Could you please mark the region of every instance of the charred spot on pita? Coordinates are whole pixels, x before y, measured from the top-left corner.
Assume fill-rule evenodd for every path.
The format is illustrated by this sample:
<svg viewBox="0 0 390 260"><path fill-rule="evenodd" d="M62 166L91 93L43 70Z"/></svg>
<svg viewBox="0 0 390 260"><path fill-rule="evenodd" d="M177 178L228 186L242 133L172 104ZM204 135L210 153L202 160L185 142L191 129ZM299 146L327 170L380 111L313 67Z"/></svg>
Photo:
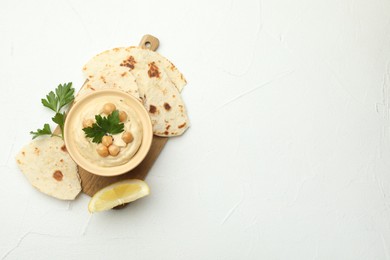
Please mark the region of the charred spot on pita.
<svg viewBox="0 0 390 260"><path fill-rule="evenodd" d="M157 110L156 106L152 105L150 105L149 108L149 112L151 113L155 113Z"/></svg>
<svg viewBox="0 0 390 260"><path fill-rule="evenodd" d="M148 64L149 66L148 74L150 78L155 77L159 78L160 77L160 73L158 68L155 63L156 62L152 62Z"/></svg>
<svg viewBox="0 0 390 260"><path fill-rule="evenodd" d="M99 78L105 83L107 83L105 78L102 76Z"/></svg>
<svg viewBox="0 0 390 260"><path fill-rule="evenodd" d="M121 64L120 65L120 66L127 67L131 69L134 69L134 64L135 66L136 62L133 56L129 56L126 60L123 60Z"/></svg>
<svg viewBox="0 0 390 260"><path fill-rule="evenodd" d="M169 105L170 104L165 102L164 105L165 110L169 111L171 108L171 106Z"/></svg>
<svg viewBox="0 0 390 260"><path fill-rule="evenodd" d="M57 170L53 173L53 178L58 181L62 181L63 177L63 175L61 171Z"/></svg>
<svg viewBox="0 0 390 260"><path fill-rule="evenodd" d="M63 152L67 152L67 149L65 145L64 144L61 148L61 149Z"/></svg>

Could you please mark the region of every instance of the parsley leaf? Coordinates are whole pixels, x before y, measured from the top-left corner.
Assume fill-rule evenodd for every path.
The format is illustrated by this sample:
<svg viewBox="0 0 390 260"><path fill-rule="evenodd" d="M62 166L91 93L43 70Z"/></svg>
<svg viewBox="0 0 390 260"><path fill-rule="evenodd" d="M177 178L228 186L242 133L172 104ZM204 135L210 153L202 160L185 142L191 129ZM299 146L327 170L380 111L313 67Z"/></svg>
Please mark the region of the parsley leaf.
<svg viewBox="0 0 390 260"><path fill-rule="evenodd" d="M56 113L54 117L53 116L52 121L60 126L62 134L63 132L63 131L65 120L65 112L61 113Z"/></svg>
<svg viewBox="0 0 390 260"><path fill-rule="evenodd" d="M72 88L72 83L70 82L71 83L60 84L55 90L55 94L52 90L47 96L46 94L46 99L41 99L42 104L46 107L47 107L57 113L65 106L71 103L74 99L74 88Z"/></svg>
<svg viewBox="0 0 390 260"><path fill-rule="evenodd" d="M71 82L66 84L66 83L62 85L60 84L55 91L58 98L59 105L58 109L57 113L58 112L65 106L70 103L74 100L74 88L72 88L72 84Z"/></svg>
<svg viewBox="0 0 390 260"><path fill-rule="evenodd" d="M65 120L65 112L61 111L74 100L74 89L71 82L68 83L61 84L54 90L56 91L51 91L46 95L46 99L41 99L41 103L46 107L52 110L57 114L51 120L56 123L60 126L63 137L63 132ZM49 124L45 124L43 129L39 129L35 132L32 131L29 133L33 135L33 139L41 135L53 135L51 130Z"/></svg>
<svg viewBox="0 0 390 260"><path fill-rule="evenodd" d="M102 117L101 115L96 115L95 117L96 123L95 123L90 127L83 128L84 134L85 132L86 137L93 138L92 142L99 143L101 143L103 136L110 134L112 135L120 133L124 131L124 124L120 122L119 116L119 112L120 111L116 110L106 117Z"/></svg>
<svg viewBox="0 0 390 260"><path fill-rule="evenodd" d="M86 137L93 138L93 140L91 140L95 143L101 143L102 139L106 134L106 132L100 127L95 123L92 126L92 127L83 128L83 130L85 133Z"/></svg>
<svg viewBox="0 0 390 260"><path fill-rule="evenodd" d="M54 112L58 112L57 111L58 98L55 95L53 91L51 91L47 96L46 94L46 99L41 99L42 104L46 107L54 111Z"/></svg>
<svg viewBox="0 0 390 260"><path fill-rule="evenodd" d="M119 111L118 110L114 110L107 118L105 118L99 115L96 115L95 118L98 125L99 125L104 129L105 129L107 133L113 134L117 134L123 132L124 127L124 123L120 123L119 115Z"/></svg>
<svg viewBox="0 0 390 260"><path fill-rule="evenodd" d="M33 139L37 138L38 136L47 135L52 135L52 130L51 132L50 125L48 124L44 124L44 127L41 129L37 129L37 131L35 132L32 131L29 133L33 135Z"/></svg>

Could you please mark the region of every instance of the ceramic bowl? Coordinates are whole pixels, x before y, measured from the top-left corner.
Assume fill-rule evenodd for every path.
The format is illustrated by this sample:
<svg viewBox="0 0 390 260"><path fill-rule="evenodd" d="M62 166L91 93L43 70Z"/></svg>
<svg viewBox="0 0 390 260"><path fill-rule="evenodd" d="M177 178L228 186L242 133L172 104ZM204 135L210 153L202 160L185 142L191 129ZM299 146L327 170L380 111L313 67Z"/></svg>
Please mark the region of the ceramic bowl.
<svg viewBox="0 0 390 260"><path fill-rule="evenodd" d="M140 164L150 150L153 137L152 125L148 113L140 101L124 92L110 89L111 90L99 90L80 99L75 103L74 103L67 116L64 128L64 140L68 151L73 160L82 168L91 173L102 176L114 176L126 173L130 171ZM81 155L74 133L74 129L80 126L80 113L90 106L96 104L97 100L101 100L106 98L117 98L121 100L133 110L141 123L143 132L141 145L133 157L123 164L115 166L100 166Z"/></svg>

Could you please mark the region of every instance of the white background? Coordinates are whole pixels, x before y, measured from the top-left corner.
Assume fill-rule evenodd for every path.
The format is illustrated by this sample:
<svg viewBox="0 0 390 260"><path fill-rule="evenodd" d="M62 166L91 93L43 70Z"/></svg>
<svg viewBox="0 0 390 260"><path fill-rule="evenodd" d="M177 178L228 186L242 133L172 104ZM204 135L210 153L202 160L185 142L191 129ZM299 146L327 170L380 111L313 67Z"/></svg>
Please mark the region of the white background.
<svg viewBox="0 0 390 260"><path fill-rule="evenodd" d="M162 1L17 1L0 1L0 135L1 139L0 160L1 187L0 192L0 257L7 259L350 259L390 259L390 2L386 0L358 0ZM122 210L90 215L87 210L89 196L81 195L73 202L63 202L44 195L32 188L17 167L14 157L21 148L30 141L29 131L37 129L50 120L51 113L41 106L40 99L60 83L72 81L77 89L83 82L81 68L90 57L104 50L121 46L136 45L145 33L156 35L162 41L158 51L174 62L187 78L188 84L182 93L193 125L184 135L169 142L148 176L147 181L151 188L151 195Z"/></svg>

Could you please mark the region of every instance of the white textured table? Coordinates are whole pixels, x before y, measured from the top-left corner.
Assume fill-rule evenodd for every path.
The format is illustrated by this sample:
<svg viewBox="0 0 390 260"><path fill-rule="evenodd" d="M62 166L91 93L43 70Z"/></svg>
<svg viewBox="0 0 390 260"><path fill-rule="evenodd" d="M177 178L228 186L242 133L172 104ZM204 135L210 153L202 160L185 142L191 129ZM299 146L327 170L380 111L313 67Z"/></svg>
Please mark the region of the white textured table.
<svg viewBox="0 0 390 260"><path fill-rule="evenodd" d="M0 257L7 259L169 259L390 259L390 2L386 0L354 1L341 0L319 1L304 0L216 1L69 1L0 1L0 104L1 108L0 191L1 222L0 233ZM122 210L90 215L87 210L88 197L82 194L75 202L64 202L53 199L34 190L17 168L14 156L30 139L29 132L48 122L51 114L40 105L40 98L61 83L71 81L78 87L84 82L80 68L94 54L113 47L138 44L140 38L148 32L161 40L160 52L174 62L187 78L189 83L183 93L193 125L184 136L169 142L147 178L153 194Z"/></svg>

